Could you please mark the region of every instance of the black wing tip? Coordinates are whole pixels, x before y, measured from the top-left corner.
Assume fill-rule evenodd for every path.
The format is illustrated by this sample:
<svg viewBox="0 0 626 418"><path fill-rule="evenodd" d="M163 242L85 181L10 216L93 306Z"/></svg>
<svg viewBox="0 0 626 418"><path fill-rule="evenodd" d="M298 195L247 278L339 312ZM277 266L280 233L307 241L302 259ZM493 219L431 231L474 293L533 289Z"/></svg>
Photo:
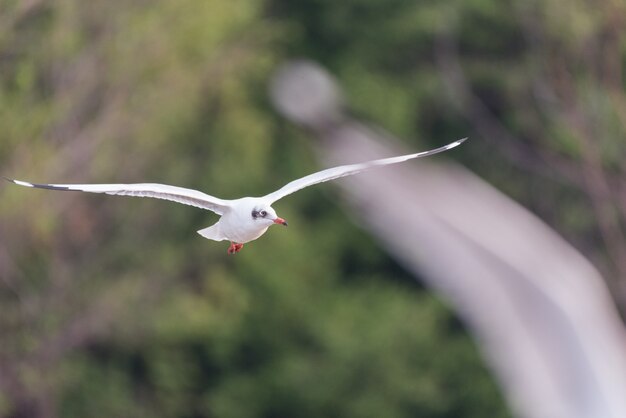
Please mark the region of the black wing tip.
<svg viewBox="0 0 626 418"><path fill-rule="evenodd" d="M14 184L26 187L35 188L47 189L54 190L61 190L66 191L73 190L68 187L59 186L46 184L40 184L17 180L8 178L9 177L2 176L4 179Z"/></svg>
<svg viewBox="0 0 626 418"><path fill-rule="evenodd" d="M26 182L21 182L17 180L9 178L5 176L1 176L3 179L14 184L21 185L26 185ZM30 184L29 182L28 184Z"/></svg>
<svg viewBox="0 0 626 418"><path fill-rule="evenodd" d="M55 190L68 191L73 190L68 187L59 186L46 184L43 184L27 183L31 185L30 187L32 187L44 189Z"/></svg>

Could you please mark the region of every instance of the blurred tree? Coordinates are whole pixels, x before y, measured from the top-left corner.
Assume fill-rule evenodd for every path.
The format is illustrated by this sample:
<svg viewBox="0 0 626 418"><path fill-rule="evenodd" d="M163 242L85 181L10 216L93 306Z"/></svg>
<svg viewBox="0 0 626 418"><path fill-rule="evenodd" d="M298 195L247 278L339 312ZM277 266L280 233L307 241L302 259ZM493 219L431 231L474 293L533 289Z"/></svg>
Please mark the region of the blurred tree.
<svg viewBox="0 0 626 418"><path fill-rule="evenodd" d="M320 60L342 79L355 112L374 120L422 148L469 134L477 138L463 153L464 161L559 229L612 277L617 296L625 274L621 228L626 210L620 161L625 120L623 4L607 0L592 8L587 2L439 1L312 0L251 2L218 0L208 2L156 0L152 2L35 0L0 2L0 159L4 174L44 181L107 182L155 181L196 188L226 198L263 193L316 168L302 136L268 109L265 82L282 57L304 55ZM234 259L225 256L225 247L201 240L193 231L214 222L214 215L162 202L3 188L0 203L0 406L1 416L409 416L442 417L507 416L507 411L463 329L441 303L423 291L333 205L328 185L281 201L279 209L295 228L269 233Z"/></svg>
<svg viewBox="0 0 626 418"><path fill-rule="evenodd" d="M626 302L626 243L624 228L626 201L621 160L626 150L626 142L622 141L626 128L626 101L624 78L626 14L623 1L605 0L600 2L552 0L532 2L479 0L463 1L348 1L337 5L327 0L303 0L296 2L272 0L272 13L289 25L294 36L285 41L288 52L314 57L332 68L342 82L355 109L403 137L425 140L470 136L478 141L464 153L465 161L495 185L529 207L555 227L593 261L605 275L618 303L623 306Z"/></svg>

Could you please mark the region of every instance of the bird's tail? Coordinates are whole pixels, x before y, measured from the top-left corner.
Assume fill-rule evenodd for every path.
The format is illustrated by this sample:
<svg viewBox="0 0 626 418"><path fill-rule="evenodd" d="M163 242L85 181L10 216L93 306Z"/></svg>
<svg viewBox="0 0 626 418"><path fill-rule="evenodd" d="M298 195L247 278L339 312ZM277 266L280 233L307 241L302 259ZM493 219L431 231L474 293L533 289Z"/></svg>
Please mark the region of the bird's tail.
<svg viewBox="0 0 626 418"><path fill-rule="evenodd" d="M211 226L197 231L200 235L208 239L217 241L221 241L226 239L222 234L220 225L219 221Z"/></svg>

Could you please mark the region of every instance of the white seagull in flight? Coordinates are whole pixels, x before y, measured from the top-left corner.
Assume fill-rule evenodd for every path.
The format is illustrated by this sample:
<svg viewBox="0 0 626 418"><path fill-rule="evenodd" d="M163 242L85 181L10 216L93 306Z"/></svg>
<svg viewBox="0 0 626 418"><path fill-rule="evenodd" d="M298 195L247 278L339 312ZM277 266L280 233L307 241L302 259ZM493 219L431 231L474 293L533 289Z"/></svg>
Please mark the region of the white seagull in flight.
<svg viewBox="0 0 626 418"><path fill-rule="evenodd" d="M326 169L290 182L278 190L261 197L248 197L232 200L225 200L195 190L162 184L148 183L126 184L39 184L5 178L5 179L18 185L35 188L69 191L78 191L116 195L158 198L210 210L222 217L212 226L196 231L204 237L215 241L229 240L231 244L228 249L228 254L238 253L245 243L255 240L264 234L271 225L276 224L287 226L287 222L282 218L278 217L271 205L282 198L306 187L342 177L355 174L369 169L402 162L412 159L428 156L449 150L459 145L468 138L463 138L442 147L422 152Z"/></svg>

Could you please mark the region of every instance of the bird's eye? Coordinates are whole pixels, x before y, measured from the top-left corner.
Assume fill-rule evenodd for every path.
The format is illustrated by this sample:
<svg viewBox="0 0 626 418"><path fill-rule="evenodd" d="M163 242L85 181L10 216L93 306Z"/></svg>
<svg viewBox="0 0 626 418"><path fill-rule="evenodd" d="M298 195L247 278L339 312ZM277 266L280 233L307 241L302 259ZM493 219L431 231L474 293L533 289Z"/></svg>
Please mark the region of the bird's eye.
<svg viewBox="0 0 626 418"><path fill-rule="evenodd" d="M264 217L268 214L267 213L265 210L261 210L263 211L260 211L260 215L263 217Z"/></svg>

